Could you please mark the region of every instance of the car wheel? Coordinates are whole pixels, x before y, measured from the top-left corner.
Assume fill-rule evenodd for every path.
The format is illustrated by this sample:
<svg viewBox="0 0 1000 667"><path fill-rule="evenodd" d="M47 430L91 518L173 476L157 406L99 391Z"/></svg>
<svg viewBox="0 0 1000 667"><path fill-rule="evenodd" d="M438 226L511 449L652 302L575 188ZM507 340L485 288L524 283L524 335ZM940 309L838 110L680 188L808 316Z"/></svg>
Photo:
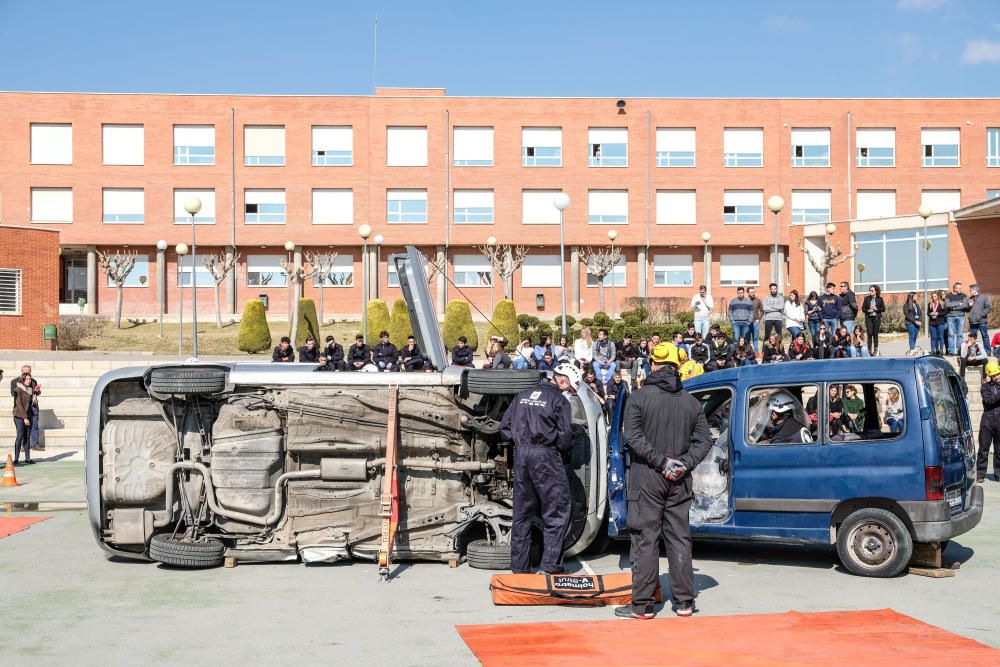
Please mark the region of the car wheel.
<svg viewBox="0 0 1000 667"><path fill-rule="evenodd" d="M152 536L149 549L150 558L165 565L182 568L208 568L220 566L223 561L224 545L218 540L193 541L164 534Z"/></svg>
<svg viewBox="0 0 1000 667"><path fill-rule="evenodd" d="M479 539L468 543L466 554L469 566L477 569L500 570L511 570L511 552L509 544L493 544L484 539Z"/></svg>
<svg viewBox="0 0 1000 667"><path fill-rule="evenodd" d="M591 542L584 551L585 554L596 555L602 554L607 550L610 543L610 537L608 532L609 524L609 516L607 512L597 533Z"/></svg>
<svg viewBox="0 0 1000 667"><path fill-rule="evenodd" d="M159 368L151 370L149 380L149 388L153 393L179 395L212 394L224 391L226 383L226 375L225 370L201 368L196 369L168 368Z"/></svg>
<svg viewBox="0 0 1000 667"><path fill-rule="evenodd" d="M898 575L909 563L913 548L913 541L908 529L901 519L888 510L876 508L866 508L851 513L840 526L837 539L837 550L840 561L850 573L861 576L886 578Z"/></svg>
<svg viewBox="0 0 1000 667"><path fill-rule="evenodd" d="M466 386L469 392L483 395L513 395L539 384L542 374L534 370L512 370L496 371L485 369L471 369L466 371L465 380Z"/></svg>

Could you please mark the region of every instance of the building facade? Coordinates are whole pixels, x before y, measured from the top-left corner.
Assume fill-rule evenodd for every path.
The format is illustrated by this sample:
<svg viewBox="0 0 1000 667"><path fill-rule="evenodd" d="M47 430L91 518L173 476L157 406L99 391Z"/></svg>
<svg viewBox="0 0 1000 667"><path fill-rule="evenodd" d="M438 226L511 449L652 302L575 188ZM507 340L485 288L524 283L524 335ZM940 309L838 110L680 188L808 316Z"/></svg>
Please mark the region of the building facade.
<svg viewBox="0 0 1000 667"><path fill-rule="evenodd" d="M393 300L399 294L389 257L407 244L417 245L448 276L435 276L438 305L463 297L486 313L504 291L479 249L489 240L527 247L527 258L509 282L519 312L554 315L560 311L560 288L564 280L570 313L598 311L600 289L584 263L588 249L607 248L611 229L623 261L605 281L606 311L619 311L634 297L689 297L702 282L726 297L739 285L764 285L777 276L783 290L818 288L819 279L798 245L818 254L831 239L858 256L834 269L835 278L882 285L889 292L947 284L949 280L973 281L978 271L954 236L952 212L1000 195L1000 100L746 99L575 99L447 97L441 89L378 89L373 96L309 97L0 93L0 225L56 227L60 232L60 302L71 311L82 297L89 312L111 313L115 290L96 265L97 250L137 252L136 267L126 283L125 312L130 315L175 314L195 282L200 310L211 313L213 280L202 259L234 246L240 255L235 271L220 285L224 312L239 312L245 299L267 294L271 313L285 312L290 292L282 263L304 262L316 254L337 253L324 293L326 316L355 316L367 295ZM915 215L921 202L932 206L927 262L888 261L903 244L922 248L923 220ZM560 214L551 201L561 191L571 198L564 214L564 255L560 258ZM192 244L192 230L197 234L197 261L176 254L177 243ZM203 203L193 222L183 203L194 194ZM305 296L317 296L320 287L312 277L304 285ZM374 229L366 244L357 231L365 223ZM767 204L774 194L784 199L777 214Z"/></svg>
<svg viewBox="0 0 1000 667"><path fill-rule="evenodd" d="M44 336L45 326L59 323L59 230L0 225L0 349L46 349L53 343Z"/></svg>

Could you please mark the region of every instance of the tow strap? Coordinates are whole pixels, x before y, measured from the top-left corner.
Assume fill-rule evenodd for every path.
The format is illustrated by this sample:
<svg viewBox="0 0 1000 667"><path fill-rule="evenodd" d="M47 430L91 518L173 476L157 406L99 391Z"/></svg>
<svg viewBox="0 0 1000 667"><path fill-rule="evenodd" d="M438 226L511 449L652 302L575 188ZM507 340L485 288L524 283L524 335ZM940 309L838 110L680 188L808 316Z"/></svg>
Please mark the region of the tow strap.
<svg viewBox="0 0 1000 667"><path fill-rule="evenodd" d="M397 463L398 455L398 385L389 385L386 449L382 491L379 515L382 519L380 550L378 554L379 575L382 581L388 581L390 558L398 526L399 512Z"/></svg>

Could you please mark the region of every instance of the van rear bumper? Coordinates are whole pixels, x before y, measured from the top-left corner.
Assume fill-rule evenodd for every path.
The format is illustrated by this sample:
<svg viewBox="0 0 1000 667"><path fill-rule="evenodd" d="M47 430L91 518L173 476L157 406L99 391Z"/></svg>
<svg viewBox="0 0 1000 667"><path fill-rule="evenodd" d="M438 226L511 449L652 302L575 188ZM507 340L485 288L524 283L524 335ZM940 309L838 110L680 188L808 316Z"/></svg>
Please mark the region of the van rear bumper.
<svg viewBox="0 0 1000 667"><path fill-rule="evenodd" d="M967 510L943 520L930 520L930 514L937 514L930 506L936 506L940 503L922 502L901 503L909 515L914 528L916 542L939 542L947 540L967 532L974 528L980 521L982 516L984 503L984 492L982 486L977 484L970 489ZM943 503L945 511L947 511L947 504Z"/></svg>

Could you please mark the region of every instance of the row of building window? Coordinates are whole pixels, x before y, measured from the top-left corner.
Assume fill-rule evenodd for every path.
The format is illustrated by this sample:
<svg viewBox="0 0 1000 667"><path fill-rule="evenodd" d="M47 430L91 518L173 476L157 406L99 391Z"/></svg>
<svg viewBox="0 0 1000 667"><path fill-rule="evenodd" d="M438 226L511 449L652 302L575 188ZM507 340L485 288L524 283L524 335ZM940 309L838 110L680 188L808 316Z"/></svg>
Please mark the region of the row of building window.
<svg viewBox="0 0 1000 667"><path fill-rule="evenodd" d="M103 164L108 165L144 165L144 125L102 125ZM31 124L31 163L36 164L72 164L72 124ZM286 159L284 126L244 126L244 166L283 166ZM353 166L353 128L349 126L312 126L312 166ZM174 165L215 165L215 128L211 125L174 125ZM520 158L524 167L560 167L563 163L562 128L556 127L523 127ZM428 164L427 127L387 127L386 166L422 167ZM764 131L760 128L725 128L723 140L723 165L730 168L764 167ZM494 166L494 131L492 127L458 127L454 128L453 166ZM588 166L593 167L628 167L628 128L588 128ZM656 128L656 167L696 167L696 130L692 128ZM830 167L830 128L792 128L791 133L791 166L796 167ZM856 133L856 163L858 167L895 167L895 128L857 128ZM926 128L921 130L922 167L960 167L960 128ZM1000 168L1000 128L986 128L987 165Z"/></svg>
<svg viewBox="0 0 1000 667"><path fill-rule="evenodd" d="M136 188L106 188L102 190L103 223L142 224L146 220L144 190ZM354 224L354 198L352 189L313 189L312 194L311 224ZM657 190L655 197L656 225L695 225L699 218L696 190ZM280 189L245 189L243 223L250 224L285 224L287 219L285 191ZM423 189L388 189L386 193L386 224L428 224L428 192ZM31 188L31 220L40 223L73 223L73 188L44 188ZM761 224L765 222L764 192L760 190L728 190L723 192L722 217L724 224ZM453 223L458 224L493 224L495 220L494 190L453 190ZM625 190L589 190L587 203L589 224L629 224L629 192ZM831 221L831 190L793 190L791 196L791 223L818 223ZM559 224L559 213L551 201L558 190L522 190L522 224ZM216 192L211 189L174 189L174 223L191 224L192 218L183 207L187 197L198 196L202 202L202 208L193 220L197 225L216 223ZM892 190L858 190L854 219L862 220L896 216L896 192ZM937 212L953 211L961 207L961 191L957 190L923 190L920 200ZM987 190L987 198L1000 197L1000 190Z"/></svg>

